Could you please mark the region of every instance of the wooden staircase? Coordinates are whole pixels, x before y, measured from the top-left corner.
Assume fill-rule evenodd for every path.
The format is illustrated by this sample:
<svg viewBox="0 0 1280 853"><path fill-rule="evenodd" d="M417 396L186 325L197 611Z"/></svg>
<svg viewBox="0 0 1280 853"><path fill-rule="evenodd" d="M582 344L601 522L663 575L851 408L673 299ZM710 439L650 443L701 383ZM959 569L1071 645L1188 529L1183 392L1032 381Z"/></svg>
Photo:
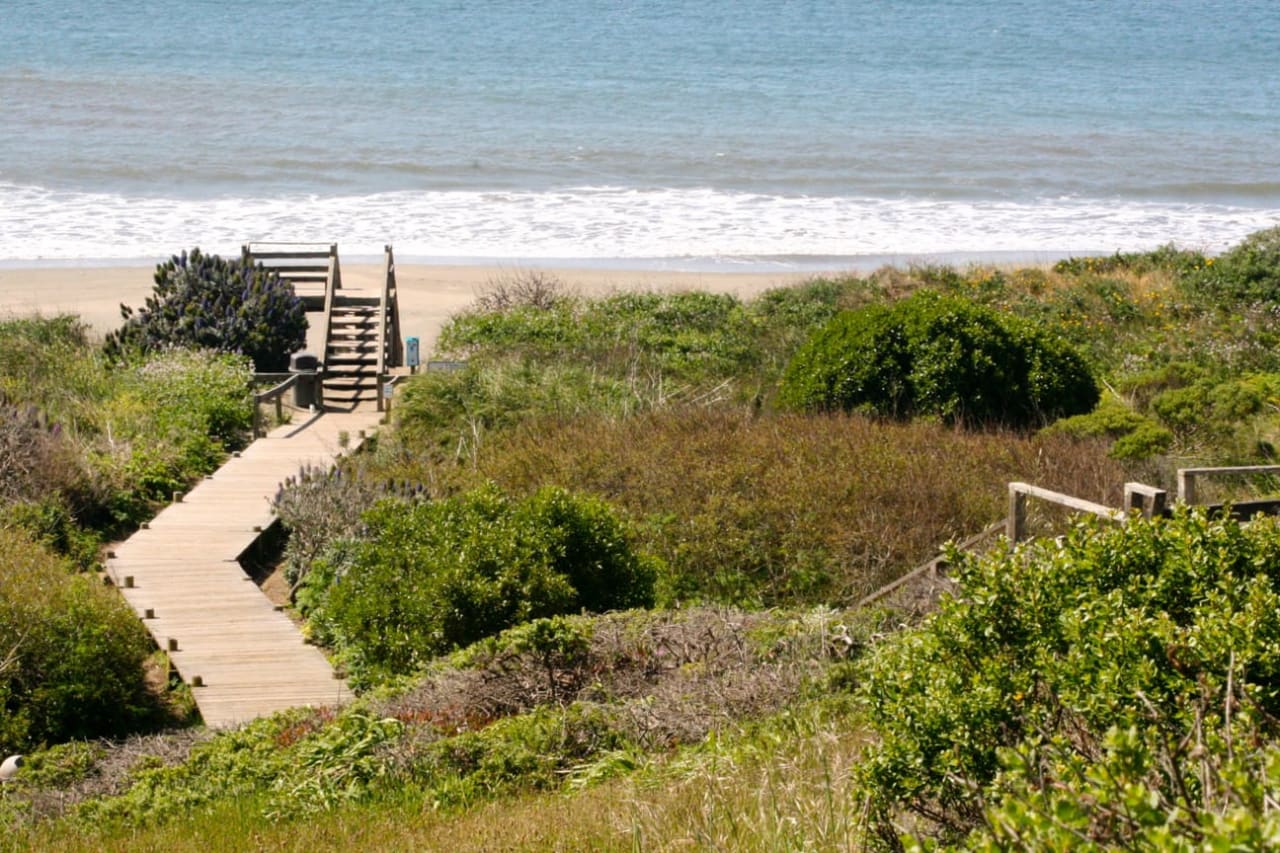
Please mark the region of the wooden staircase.
<svg viewBox="0 0 1280 853"><path fill-rule="evenodd" d="M353 409L363 403L377 402L379 390L379 360L382 322L380 300L375 296L335 295L329 318L323 362L322 393L326 408Z"/></svg>
<svg viewBox="0 0 1280 853"><path fill-rule="evenodd" d="M372 404L383 409L382 390L391 370L403 364L403 344L401 340L394 258L391 245L384 247L385 262L380 290L358 291L343 288L336 244L290 243L248 243L242 249L246 261L261 264L292 284L309 311L322 314L317 327L324 330L320 370L322 406L327 411L350 411Z"/></svg>
<svg viewBox="0 0 1280 853"><path fill-rule="evenodd" d="M296 293L303 302L308 312L324 311L326 294L331 283L335 291L341 288L341 277L336 244L252 242L242 245L242 255L247 263L255 265L260 264L266 269L277 273L281 279L292 284Z"/></svg>

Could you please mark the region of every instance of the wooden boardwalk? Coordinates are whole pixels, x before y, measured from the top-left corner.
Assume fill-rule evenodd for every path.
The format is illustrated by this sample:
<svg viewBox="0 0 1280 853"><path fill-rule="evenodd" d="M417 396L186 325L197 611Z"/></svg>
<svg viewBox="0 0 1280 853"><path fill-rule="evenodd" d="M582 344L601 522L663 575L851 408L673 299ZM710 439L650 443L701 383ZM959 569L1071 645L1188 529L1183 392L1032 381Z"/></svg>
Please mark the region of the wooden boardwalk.
<svg viewBox="0 0 1280 853"><path fill-rule="evenodd" d="M319 649L304 643L300 631L285 613L278 611L236 561L273 521L269 503L281 482L307 464L328 467L341 452L340 435L346 433L354 450L361 432L374 429L381 415L373 410L316 415L278 429L260 439L192 489L181 502L169 505L145 528L114 549L106 570L188 684L207 726L226 727L294 706L335 704L350 697Z"/></svg>

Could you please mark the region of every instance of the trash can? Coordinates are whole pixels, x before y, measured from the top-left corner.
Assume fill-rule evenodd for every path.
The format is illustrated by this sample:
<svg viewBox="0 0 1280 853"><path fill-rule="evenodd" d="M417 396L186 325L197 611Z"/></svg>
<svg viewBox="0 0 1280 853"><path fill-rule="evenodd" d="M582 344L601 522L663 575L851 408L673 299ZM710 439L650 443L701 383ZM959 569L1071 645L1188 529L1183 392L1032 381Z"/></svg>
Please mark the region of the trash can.
<svg viewBox="0 0 1280 853"><path fill-rule="evenodd" d="M298 375L298 379L294 386L294 406L301 409L309 409L317 405L317 375L319 364L319 359L315 354L306 352L299 352L291 355L289 371Z"/></svg>

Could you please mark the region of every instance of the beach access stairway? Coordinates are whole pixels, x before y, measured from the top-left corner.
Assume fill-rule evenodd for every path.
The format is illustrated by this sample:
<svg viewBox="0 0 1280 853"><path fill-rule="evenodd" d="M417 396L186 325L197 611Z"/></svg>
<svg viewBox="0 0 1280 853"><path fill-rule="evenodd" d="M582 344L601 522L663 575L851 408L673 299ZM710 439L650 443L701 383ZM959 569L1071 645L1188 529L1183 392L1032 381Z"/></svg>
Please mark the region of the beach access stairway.
<svg viewBox="0 0 1280 853"><path fill-rule="evenodd" d="M238 561L274 521L270 502L282 482L305 465L329 467L341 453L357 448L365 431L375 428L381 415L374 409L345 413L313 413L303 423L281 426L251 445L166 508L128 540L114 547L106 562L107 578L121 591L191 691L206 725L226 727L291 707L330 705L349 699L350 693L318 649L305 643L297 625L264 595Z"/></svg>
<svg viewBox="0 0 1280 853"><path fill-rule="evenodd" d="M318 315L310 319L323 332L320 359L320 381L322 409L349 412L365 406L383 407L383 391L394 369L403 365L404 356L401 335L393 247L385 245L383 267L379 289L359 291L343 288L337 244L273 243L248 243L241 249L247 261L277 272L283 280L290 281L309 312Z"/></svg>

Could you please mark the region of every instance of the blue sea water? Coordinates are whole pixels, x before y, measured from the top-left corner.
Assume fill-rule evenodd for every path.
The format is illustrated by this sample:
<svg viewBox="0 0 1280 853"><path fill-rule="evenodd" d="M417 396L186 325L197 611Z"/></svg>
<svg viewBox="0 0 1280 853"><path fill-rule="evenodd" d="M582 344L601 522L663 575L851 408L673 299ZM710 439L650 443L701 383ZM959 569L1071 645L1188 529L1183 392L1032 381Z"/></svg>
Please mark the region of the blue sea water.
<svg viewBox="0 0 1280 853"><path fill-rule="evenodd" d="M372 254L391 241L402 259L570 260L662 265L831 266L866 256L1042 254L1143 249L1169 242L1215 251L1280 220L1280 8L1274 0L672 0L453 0L4 0L0 5L0 261L158 258L191 244L228 252L247 239L340 241L344 255Z"/></svg>

